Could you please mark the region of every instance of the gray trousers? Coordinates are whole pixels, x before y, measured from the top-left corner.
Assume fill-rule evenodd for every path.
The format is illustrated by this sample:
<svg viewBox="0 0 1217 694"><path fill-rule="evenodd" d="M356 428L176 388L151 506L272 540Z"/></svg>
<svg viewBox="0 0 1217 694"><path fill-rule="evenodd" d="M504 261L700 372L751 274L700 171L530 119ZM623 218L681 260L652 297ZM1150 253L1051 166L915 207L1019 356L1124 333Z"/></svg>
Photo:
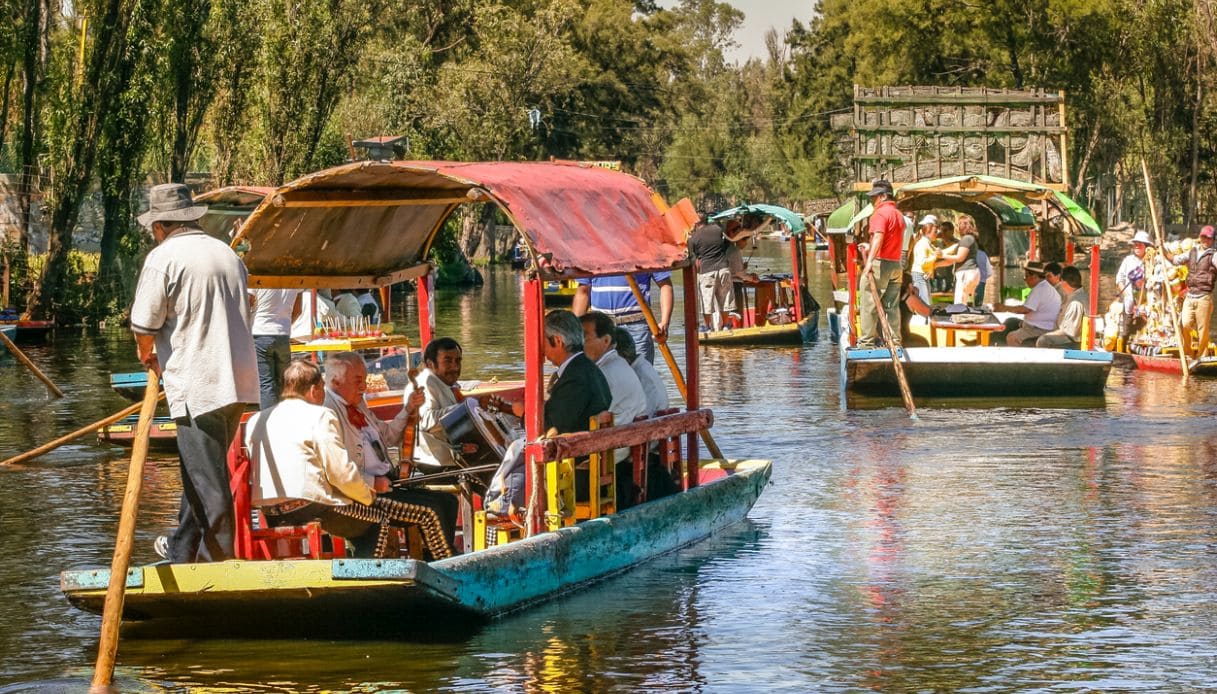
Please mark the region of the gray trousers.
<svg viewBox="0 0 1217 694"><path fill-rule="evenodd" d="M901 280L901 263L898 261L874 260L871 266L881 300L881 306L876 308L869 281L864 272L859 278L859 287L860 336L857 346L861 348L874 348L882 337L878 314L880 307L884 311L893 333L894 346L900 346L900 311L898 305Z"/></svg>
<svg viewBox="0 0 1217 694"><path fill-rule="evenodd" d="M235 435L245 406L239 402L196 416L188 412L187 416L175 418L180 459L182 490L178 526L169 536L169 554L172 563L186 563L220 561L233 557L235 517L227 463L228 448Z"/></svg>

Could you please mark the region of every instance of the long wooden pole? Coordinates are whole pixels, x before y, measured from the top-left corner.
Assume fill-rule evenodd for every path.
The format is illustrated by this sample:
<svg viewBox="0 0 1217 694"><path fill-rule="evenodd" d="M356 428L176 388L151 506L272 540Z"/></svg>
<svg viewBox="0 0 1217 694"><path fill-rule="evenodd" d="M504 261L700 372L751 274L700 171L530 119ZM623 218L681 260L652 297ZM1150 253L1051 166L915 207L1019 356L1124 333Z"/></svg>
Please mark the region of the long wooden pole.
<svg viewBox="0 0 1217 694"><path fill-rule="evenodd" d="M684 376L669 347L659 336L658 324L648 303L644 298L636 281L632 276L627 274L626 278L635 298L643 313L653 337L668 365L683 399L688 403L689 398ZM708 429L703 429L700 433L708 451L716 458L723 458L722 453ZM691 327L696 330L696 325Z"/></svg>
<svg viewBox="0 0 1217 694"><path fill-rule="evenodd" d="M864 272L865 277L867 278L879 320L893 365L904 404L911 418L917 419L914 402L912 398L911 391L900 358L897 353L896 342L882 304L882 298L878 290L876 281L872 272Z"/></svg>
<svg viewBox="0 0 1217 694"><path fill-rule="evenodd" d="M119 631L125 598L126 579L131 556L145 460L147 455L151 425L159 396L159 376L149 368L144 398L140 406L140 412L117 533L103 613L98 654L92 684L92 691L105 691L111 684L118 646Z"/></svg>
<svg viewBox="0 0 1217 694"><path fill-rule="evenodd" d="M19 360L39 378L58 399L64 397L64 393L33 363L25 353L21 350L2 332L0 332L0 339L4 344L14 355Z"/></svg>
<svg viewBox="0 0 1217 694"><path fill-rule="evenodd" d="M1163 295L1168 307L1176 337L1176 338L1184 383L1189 379L1190 373L1188 358L1183 349L1183 333L1174 299L1171 293L1169 278L1164 278L1163 287ZM1160 262L1166 259L1162 230L1153 194L1150 176L1146 160L1142 156L1141 163L1145 186L1151 214L1151 220L1155 233L1157 249Z"/></svg>
<svg viewBox="0 0 1217 694"><path fill-rule="evenodd" d="M36 458L69 442L120 420L134 413L140 409L142 403L135 403L103 419L85 426L79 429L17 456L1 461L0 466L18 464ZM159 397L164 397L163 391Z"/></svg>

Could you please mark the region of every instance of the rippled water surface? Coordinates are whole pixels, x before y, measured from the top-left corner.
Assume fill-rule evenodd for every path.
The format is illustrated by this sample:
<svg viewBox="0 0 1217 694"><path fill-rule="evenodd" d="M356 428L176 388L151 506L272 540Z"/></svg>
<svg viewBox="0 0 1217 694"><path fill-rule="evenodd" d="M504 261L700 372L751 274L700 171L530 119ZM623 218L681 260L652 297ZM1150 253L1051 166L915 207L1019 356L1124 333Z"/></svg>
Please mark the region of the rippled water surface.
<svg viewBox="0 0 1217 694"><path fill-rule="evenodd" d="M257 640L148 639L129 632L120 646L118 676L126 691L689 691L1005 691L1014 689L1187 691L1217 688L1217 454L1214 439L1217 381L1195 382L1185 390L1173 376L1114 371L1102 400L1081 402L1020 402L1002 408L934 403L913 423L895 401L877 409L841 409L835 347L826 341L801 348L703 349L703 402L715 411L714 435L727 455L773 459L773 480L746 521L716 538L570 596L468 631L420 625L417 640L278 640L272 623ZM99 618L72 610L58 590L59 570L108 563L125 479L125 450L98 447L86 439L19 468L0 469L0 585L0 691L79 689L95 658ZM117 410L125 403L107 389L109 372L136 368L130 336L117 332L66 334L28 352L68 394L50 402L40 384L12 359L0 359L0 455L14 454ZM519 376L519 280L509 271L495 269L483 289L439 294L439 332L455 335L466 347L466 378ZM177 513L176 460L149 465L134 559L153 561L152 539ZM787 267L778 244L762 244L753 266ZM817 298L827 297L826 279L817 276Z"/></svg>

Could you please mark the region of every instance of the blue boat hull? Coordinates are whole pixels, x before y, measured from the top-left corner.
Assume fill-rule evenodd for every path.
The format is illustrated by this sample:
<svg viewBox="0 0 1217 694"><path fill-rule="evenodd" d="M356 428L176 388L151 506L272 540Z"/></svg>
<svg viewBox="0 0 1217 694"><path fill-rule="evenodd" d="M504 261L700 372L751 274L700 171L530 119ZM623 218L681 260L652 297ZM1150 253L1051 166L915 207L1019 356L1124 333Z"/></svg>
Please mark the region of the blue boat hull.
<svg viewBox="0 0 1217 694"><path fill-rule="evenodd" d="M482 620L544 601L709 537L746 516L770 478L771 466L768 461L745 461L729 468L727 475L692 490L649 502L618 513L486 550L429 563L408 559L375 560L367 559L241 561L187 565L155 564L130 570L124 612L126 619L170 620L166 628L176 629L184 620L212 635L229 633L248 623L274 624L276 631L306 631L320 624L326 629L386 621L399 623L438 613L453 619ZM72 605L91 612L101 612L109 572L105 570L63 572L60 586Z"/></svg>

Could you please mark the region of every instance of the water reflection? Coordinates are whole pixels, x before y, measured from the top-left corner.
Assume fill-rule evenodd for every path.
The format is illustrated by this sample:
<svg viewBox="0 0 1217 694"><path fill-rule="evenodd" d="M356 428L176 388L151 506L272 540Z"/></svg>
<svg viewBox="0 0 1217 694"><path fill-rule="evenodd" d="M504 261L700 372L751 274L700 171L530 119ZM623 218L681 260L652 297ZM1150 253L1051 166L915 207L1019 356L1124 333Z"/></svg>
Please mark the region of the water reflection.
<svg viewBox="0 0 1217 694"><path fill-rule="evenodd" d="M557 601L459 634L423 625L430 638L277 640L271 623L257 639L141 638L131 629L119 650L119 673L130 686L162 691L769 691L1089 689L1174 691L1211 689L1217 646L1217 446L1211 433L1217 382L1115 369L1101 404L1074 408L1055 402L1017 402L994 408L947 401L922 409L915 423L899 408L839 410L836 350L825 340L796 349L702 348L703 402L715 409L715 438L728 455L772 458L775 473L750 518L711 544L696 546ZM0 604L0 683L35 682L63 690L62 677L87 678L97 642L98 618L71 609L58 592L57 573L64 568L107 564L126 470L124 452L82 442L18 469L0 469L0 533L5 551L0 576L9 593ZM0 453L15 453L115 411L126 403L108 391L108 374L137 367L128 335L116 332L81 336L69 333L30 354L69 395L52 403L39 383L13 361L0 361ZM518 378L522 371L518 276L495 268L483 289L438 294L438 330L464 342L468 378ZM134 559L152 561L151 539L173 520L179 486L175 460L149 465ZM784 247L762 242L758 260L781 272ZM813 277L816 296L827 297L826 265L817 263ZM413 305L396 300L394 320L412 326ZM678 329L671 344L678 355L684 350Z"/></svg>

